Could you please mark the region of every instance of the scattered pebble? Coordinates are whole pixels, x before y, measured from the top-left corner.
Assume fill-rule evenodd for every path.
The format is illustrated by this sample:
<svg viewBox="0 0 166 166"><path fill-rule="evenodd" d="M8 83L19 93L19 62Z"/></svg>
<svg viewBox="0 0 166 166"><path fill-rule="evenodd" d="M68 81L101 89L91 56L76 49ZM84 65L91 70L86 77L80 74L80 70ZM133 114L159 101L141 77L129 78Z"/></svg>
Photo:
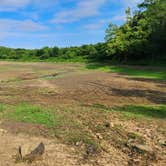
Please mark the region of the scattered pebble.
<svg viewBox="0 0 166 166"><path fill-rule="evenodd" d="M100 133L96 133L96 137L99 139L103 139L102 135Z"/></svg>
<svg viewBox="0 0 166 166"><path fill-rule="evenodd" d="M7 132L7 130L1 129L0 130L0 134L6 134Z"/></svg>

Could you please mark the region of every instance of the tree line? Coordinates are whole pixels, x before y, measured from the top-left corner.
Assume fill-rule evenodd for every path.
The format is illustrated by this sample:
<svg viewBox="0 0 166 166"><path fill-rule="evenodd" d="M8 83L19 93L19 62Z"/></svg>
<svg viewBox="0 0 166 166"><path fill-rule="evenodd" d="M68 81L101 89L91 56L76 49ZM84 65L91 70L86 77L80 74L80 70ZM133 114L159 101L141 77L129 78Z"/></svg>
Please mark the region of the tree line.
<svg viewBox="0 0 166 166"><path fill-rule="evenodd" d="M119 26L115 25L111 23L106 30L105 42L92 45L85 45L78 47L68 47L64 48L52 47L53 48L46 47L39 49L32 49L34 50L26 49L15 49L3 47L0 47L0 59L16 59L14 60L23 59L28 60L35 59L44 60L51 59L56 61L58 59L65 60L74 59L79 61L84 60L107 61L105 60L121 62L121 63L136 62L134 63L140 62L145 63L150 61L152 63L157 61L162 62L166 61L166 49L165 45L166 41L166 0L144 0L144 2L140 3L136 11L132 12L130 8L126 8L126 21L123 25Z"/></svg>
<svg viewBox="0 0 166 166"><path fill-rule="evenodd" d="M80 58L80 60L83 59L89 59L98 58L96 57L102 54L102 47L106 44L102 43L99 43L95 45L85 45L78 47L70 47L60 48L56 46L51 48L52 47L44 47L40 49L22 49L20 48L16 49L4 47L0 47L0 59L15 59L13 60L23 59L27 60L34 59L44 60L49 59L55 59L55 60L59 58L63 60L74 59ZM104 51L104 48L103 49Z"/></svg>

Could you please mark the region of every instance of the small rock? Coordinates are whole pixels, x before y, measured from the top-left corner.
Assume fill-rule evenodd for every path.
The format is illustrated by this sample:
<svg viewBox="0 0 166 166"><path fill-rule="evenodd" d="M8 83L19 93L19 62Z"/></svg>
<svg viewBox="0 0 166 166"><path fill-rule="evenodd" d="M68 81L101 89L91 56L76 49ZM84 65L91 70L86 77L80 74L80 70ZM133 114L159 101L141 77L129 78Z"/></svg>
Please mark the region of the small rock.
<svg viewBox="0 0 166 166"><path fill-rule="evenodd" d="M133 143L133 139L128 139L127 144L129 146Z"/></svg>
<svg viewBox="0 0 166 166"><path fill-rule="evenodd" d="M96 153L97 151L97 149L95 145L91 144L90 146L89 144L86 150L87 155L91 155Z"/></svg>
<svg viewBox="0 0 166 166"><path fill-rule="evenodd" d="M107 128L110 128L110 124L111 123L107 122L103 125Z"/></svg>
<svg viewBox="0 0 166 166"><path fill-rule="evenodd" d="M0 134L6 134L7 132L7 130L1 129L0 130Z"/></svg>
<svg viewBox="0 0 166 166"><path fill-rule="evenodd" d="M113 129L114 125L115 127L114 123L111 122L110 125Z"/></svg>
<svg viewBox="0 0 166 166"><path fill-rule="evenodd" d="M137 144L133 144L132 147L133 148L137 150L138 152L143 153L148 153L152 154L153 153L153 149L150 147L146 145Z"/></svg>
<svg viewBox="0 0 166 166"><path fill-rule="evenodd" d="M139 164L140 160L141 159L133 159L133 162Z"/></svg>
<svg viewBox="0 0 166 166"><path fill-rule="evenodd" d="M75 143L76 146L80 146L84 143L81 141L79 141Z"/></svg>
<svg viewBox="0 0 166 166"><path fill-rule="evenodd" d="M80 145L80 142L76 142L75 145L78 146Z"/></svg>
<svg viewBox="0 0 166 166"><path fill-rule="evenodd" d="M96 137L99 139L103 139L102 135L100 133L96 133Z"/></svg>
<svg viewBox="0 0 166 166"><path fill-rule="evenodd" d="M166 146L166 140L165 139L161 139L158 141L160 145L165 146Z"/></svg>
<svg viewBox="0 0 166 166"><path fill-rule="evenodd" d="M45 145L41 142L35 149L28 154L21 158L23 158L23 161L28 161L28 163L30 163L40 158L42 158L40 157L44 154L45 150Z"/></svg>

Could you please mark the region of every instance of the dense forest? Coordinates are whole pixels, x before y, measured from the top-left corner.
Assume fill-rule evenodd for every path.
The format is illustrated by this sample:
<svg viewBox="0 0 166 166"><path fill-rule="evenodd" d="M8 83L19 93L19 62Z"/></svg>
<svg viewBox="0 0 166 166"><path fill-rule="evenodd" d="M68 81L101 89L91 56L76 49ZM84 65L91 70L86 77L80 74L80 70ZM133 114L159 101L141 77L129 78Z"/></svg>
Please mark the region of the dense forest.
<svg viewBox="0 0 166 166"><path fill-rule="evenodd" d="M69 59L77 61L89 60L102 61L114 61L123 63L127 63L131 62L136 63L144 63L149 62L153 63L157 61L158 62L166 62L166 50L165 46L166 40L166 0L144 0L144 2L138 5L137 11L132 12L130 8L126 9L126 21L123 25L119 26L110 23L106 31L105 42L103 43L98 43L94 45L85 45L78 47L72 47L60 48L56 47L56 46L52 48L46 47L39 49L28 50L26 49L15 49L3 47L0 47L0 59L23 60L69 60Z"/></svg>

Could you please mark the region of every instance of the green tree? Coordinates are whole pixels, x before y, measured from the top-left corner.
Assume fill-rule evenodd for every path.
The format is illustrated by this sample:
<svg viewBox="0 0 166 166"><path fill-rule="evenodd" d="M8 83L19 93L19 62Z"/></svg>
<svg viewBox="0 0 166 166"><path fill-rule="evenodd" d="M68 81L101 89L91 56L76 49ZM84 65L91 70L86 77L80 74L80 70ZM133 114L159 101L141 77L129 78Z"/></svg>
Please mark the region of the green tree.
<svg viewBox="0 0 166 166"><path fill-rule="evenodd" d="M131 12L129 7L126 11L126 15L127 19L124 25L123 25L114 31L112 24L109 27L106 32L106 38L108 38L107 43L109 49L108 54L111 57L109 58L116 57L122 61L128 62L126 61L131 60L144 60L148 59L152 61L156 60L160 58L165 58L166 52L165 44L166 42L166 1L162 0L145 0L144 2L138 5L138 11L134 12L134 16L131 16Z"/></svg>
<svg viewBox="0 0 166 166"><path fill-rule="evenodd" d="M56 57L60 55L60 51L58 47L56 47L56 46L52 48L51 56L54 57Z"/></svg>
<svg viewBox="0 0 166 166"><path fill-rule="evenodd" d="M108 42L109 41L113 39L116 35L118 28L118 26L114 24L110 23L107 29L106 30L105 40Z"/></svg>

